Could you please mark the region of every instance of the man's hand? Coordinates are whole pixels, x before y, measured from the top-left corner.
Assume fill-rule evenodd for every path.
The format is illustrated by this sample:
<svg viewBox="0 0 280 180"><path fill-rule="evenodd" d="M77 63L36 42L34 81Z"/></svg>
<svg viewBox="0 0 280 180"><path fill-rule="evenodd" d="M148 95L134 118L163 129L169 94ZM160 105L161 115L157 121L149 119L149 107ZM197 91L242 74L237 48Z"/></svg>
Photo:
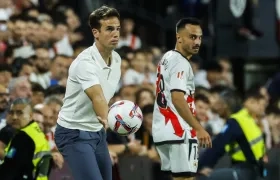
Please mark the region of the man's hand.
<svg viewBox="0 0 280 180"><path fill-rule="evenodd" d="M116 153L115 152L109 151L112 164L113 165L118 163L118 157Z"/></svg>
<svg viewBox="0 0 280 180"><path fill-rule="evenodd" d="M212 143L211 138L207 131L206 131L202 128L196 132L197 138L198 138L200 147L209 148L213 147L212 146Z"/></svg>
<svg viewBox="0 0 280 180"><path fill-rule="evenodd" d="M210 176L210 175L212 171L212 169L207 167L204 168L199 171L199 173L206 176Z"/></svg>
<svg viewBox="0 0 280 180"><path fill-rule="evenodd" d="M53 160L56 166L60 169L62 169L64 162L64 160L62 156L59 152L52 152L52 154Z"/></svg>
<svg viewBox="0 0 280 180"><path fill-rule="evenodd" d="M108 120L106 119L102 119L102 118L98 116L97 118L101 124L102 124L106 131L107 128L108 130Z"/></svg>

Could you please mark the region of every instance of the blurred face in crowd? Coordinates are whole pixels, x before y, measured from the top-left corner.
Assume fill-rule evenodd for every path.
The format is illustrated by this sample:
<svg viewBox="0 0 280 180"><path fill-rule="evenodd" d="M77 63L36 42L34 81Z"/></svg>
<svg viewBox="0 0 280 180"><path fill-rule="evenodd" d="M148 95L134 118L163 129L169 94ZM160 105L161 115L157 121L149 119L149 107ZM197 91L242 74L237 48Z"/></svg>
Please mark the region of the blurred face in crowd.
<svg viewBox="0 0 280 180"><path fill-rule="evenodd" d="M116 102L122 100L122 98L118 95L116 95L112 98L111 99L108 105L109 105L109 107Z"/></svg>
<svg viewBox="0 0 280 180"><path fill-rule="evenodd" d="M47 49L42 48L38 48L37 50L36 48L36 57L37 57L34 63L36 70L37 68L38 73L42 74L48 72L50 68L51 62L49 55L49 53Z"/></svg>
<svg viewBox="0 0 280 180"><path fill-rule="evenodd" d="M204 122L202 121L207 121L208 117L208 115L207 115L210 109L210 104L207 103L201 100L197 100L195 101L196 113L196 117L198 120Z"/></svg>
<svg viewBox="0 0 280 180"><path fill-rule="evenodd" d="M129 64L127 60L126 59L122 59L121 64L121 76L124 76L125 72L128 70L129 66Z"/></svg>
<svg viewBox="0 0 280 180"><path fill-rule="evenodd" d="M134 21L131 19L123 19L122 22L122 28L123 26L122 32L126 35L130 34L130 32L131 34L134 28Z"/></svg>
<svg viewBox="0 0 280 180"><path fill-rule="evenodd" d="M55 117L52 110L49 106L44 106L41 111L43 115L44 119L44 126L45 128L49 128L53 127L56 123Z"/></svg>
<svg viewBox="0 0 280 180"><path fill-rule="evenodd" d="M52 39L54 28L53 24L49 22L45 21L41 23L41 26L40 31L38 36L42 37L41 38L41 41L48 41L52 40Z"/></svg>
<svg viewBox="0 0 280 180"><path fill-rule="evenodd" d="M101 46L107 48L111 49L115 49L117 46L119 41L120 33L120 22L118 18L116 17L110 17L102 19L101 18L100 23L101 27L98 29L92 29L93 34L95 38Z"/></svg>
<svg viewBox="0 0 280 180"><path fill-rule="evenodd" d="M137 105L141 108L142 108L146 105L153 104L155 100L155 98L153 94L151 93L153 92L147 91L142 91L139 98L139 102L137 102Z"/></svg>
<svg viewBox="0 0 280 180"><path fill-rule="evenodd" d="M54 29L54 33L52 35L53 39L57 41L59 41L63 39L64 37L68 32L68 28L66 24L64 24L60 23L62 24L57 24Z"/></svg>
<svg viewBox="0 0 280 180"><path fill-rule="evenodd" d="M53 121L52 126L54 126L55 125L58 118L58 115L61 108L61 105L55 102L52 102L48 104L48 107L52 110L53 114Z"/></svg>
<svg viewBox="0 0 280 180"><path fill-rule="evenodd" d="M40 25L37 23L32 21L28 21L27 23L26 21L26 28L27 26L26 33L26 37L30 42L34 43L38 43L40 38L43 38L38 36L40 35L37 33L40 32Z"/></svg>
<svg viewBox="0 0 280 180"><path fill-rule="evenodd" d="M137 87L133 86L126 86L122 87L122 88L120 92L120 95L123 100L129 100L133 102L135 102L135 93L137 89Z"/></svg>
<svg viewBox="0 0 280 180"><path fill-rule="evenodd" d="M222 79L222 73L217 71L207 71L207 79L211 86L212 84L212 86L218 84Z"/></svg>
<svg viewBox="0 0 280 180"><path fill-rule="evenodd" d="M146 130L148 130L148 131L151 135L152 131L152 125L153 113L146 113L148 114L144 114L143 117L144 124L143 124Z"/></svg>
<svg viewBox="0 0 280 180"><path fill-rule="evenodd" d="M32 95L32 91L30 81L29 83L28 79L22 79L21 81L17 82L16 86L15 84L15 89L13 90L13 94L12 94L14 98L30 98Z"/></svg>
<svg viewBox="0 0 280 180"><path fill-rule="evenodd" d="M36 91L32 92L31 102L33 106L37 105L38 104L42 104L43 103L45 98L44 93L45 92L39 91Z"/></svg>
<svg viewBox="0 0 280 180"><path fill-rule="evenodd" d="M225 102L219 95L218 93L211 93L209 97L210 105L211 110L215 113L219 115L220 117L224 118L228 118L228 117L230 114L229 108L227 104Z"/></svg>
<svg viewBox="0 0 280 180"><path fill-rule="evenodd" d="M26 22L25 22L21 20L17 20L14 25L14 37L17 39L24 37L26 37L27 33L27 26Z"/></svg>
<svg viewBox="0 0 280 180"><path fill-rule="evenodd" d="M44 118L42 114L37 112L33 112L32 117L33 120L38 123L40 128L41 128L42 131L44 131Z"/></svg>
<svg viewBox="0 0 280 180"><path fill-rule="evenodd" d="M80 26L80 21L78 17L74 12L72 9L67 9L67 12L66 10L65 14L67 18L66 20L67 22L68 27L72 30L74 30Z"/></svg>
<svg viewBox="0 0 280 180"><path fill-rule="evenodd" d="M12 127L16 129L20 129L28 125L32 119L32 110L30 106L29 105L21 104L14 104L16 105L11 105L8 116L9 122L9 123Z"/></svg>
<svg viewBox="0 0 280 180"><path fill-rule="evenodd" d="M0 112L2 112L6 110L9 106L10 97L8 91L4 86L0 85Z"/></svg>
<svg viewBox="0 0 280 180"><path fill-rule="evenodd" d="M7 87L9 83L12 78L12 73L8 71L1 71L0 74L0 85L2 85L6 87Z"/></svg>
<svg viewBox="0 0 280 180"><path fill-rule="evenodd" d="M55 80L60 80L67 77L67 73L69 68L72 61L72 58L69 58L61 56L57 56L54 60L51 67L52 78L57 79Z"/></svg>
<svg viewBox="0 0 280 180"><path fill-rule="evenodd" d="M260 99L250 98L245 102L245 106L248 110L253 116L260 117L264 115L265 113L266 106L267 104L265 98Z"/></svg>
<svg viewBox="0 0 280 180"><path fill-rule="evenodd" d="M38 18L39 14L40 15L38 10L36 9L32 9L28 11L28 16L36 18Z"/></svg>
<svg viewBox="0 0 280 180"><path fill-rule="evenodd" d="M34 71L34 69L32 65L28 64L24 64L21 68L20 73L19 71L19 76L24 76L29 77Z"/></svg>
<svg viewBox="0 0 280 180"><path fill-rule="evenodd" d="M137 71L137 72L144 73L146 69L147 65L146 57L144 53L140 52L139 52L137 53L136 53L134 58L131 62L131 67L132 65L133 69Z"/></svg>
<svg viewBox="0 0 280 180"><path fill-rule="evenodd" d="M192 55L196 54L200 51L199 50L201 44L202 36L202 30L200 26L196 25L187 24L186 26L185 24L185 28L179 29L177 35L177 45L183 50L183 54Z"/></svg>

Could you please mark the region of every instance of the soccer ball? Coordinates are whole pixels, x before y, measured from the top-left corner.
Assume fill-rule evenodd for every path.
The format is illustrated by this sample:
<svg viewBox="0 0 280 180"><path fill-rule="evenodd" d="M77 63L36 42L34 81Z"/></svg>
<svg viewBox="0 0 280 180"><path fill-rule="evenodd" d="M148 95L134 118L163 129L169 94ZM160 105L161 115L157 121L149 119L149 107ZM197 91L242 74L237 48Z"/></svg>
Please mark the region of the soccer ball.
<svg viewBox="0 0 280 180"><path fill-rule="evenodd" d="M126 136L135 133L141 126L143 119L143 117L141 109L134 103L130 101L126 100L122 100L116 102L110 107L108 115L108 124L111 130L119 134L119 135Z"/></svg>

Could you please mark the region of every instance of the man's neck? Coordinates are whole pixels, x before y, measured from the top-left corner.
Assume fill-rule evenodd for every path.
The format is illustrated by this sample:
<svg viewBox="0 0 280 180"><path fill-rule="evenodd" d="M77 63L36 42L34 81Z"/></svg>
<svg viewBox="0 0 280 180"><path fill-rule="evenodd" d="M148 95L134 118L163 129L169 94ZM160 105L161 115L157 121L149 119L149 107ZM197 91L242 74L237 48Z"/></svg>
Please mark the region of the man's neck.
<svg viewBox="0 0 280 180"><path fill-rule="evenodd" d="M107 65L109 64L111 55L112 53L112 49L108 49L101 45L100 43L96 42L96 46L100 54Z"/></svg>
<svg viewBox="0 0 280 180"><path fill-rule="evenodd" d="M192 56L192 54L185 52L182 47L177 44L176 43L175 49L179 52L185 57L188 59L186 60L190 60L190 59Z"/></svg>

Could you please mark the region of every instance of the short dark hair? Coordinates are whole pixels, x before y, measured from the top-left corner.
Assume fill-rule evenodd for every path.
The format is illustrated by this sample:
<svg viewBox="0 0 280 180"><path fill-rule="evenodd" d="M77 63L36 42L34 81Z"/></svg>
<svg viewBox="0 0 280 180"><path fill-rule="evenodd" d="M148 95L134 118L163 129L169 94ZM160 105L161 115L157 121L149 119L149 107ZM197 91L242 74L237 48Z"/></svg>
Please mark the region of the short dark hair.
<svg viewBox="0 0 280 180"><path fill-rule="evenodd" d="M201 26L201 23L199 19L191 17L186 17L188 18L183 18L179 20L176 24L176 32L177 32L181 29L182 29L188 24L194 25Z"/></svg>
<svg viewBox="0 0 280 180"><path fill-rule="evenodd" d="M201 101L207 104L210 104L210 102L207 96L203 94L196 94L195 97L195 101Z"/></svg>
<svg viewBox="0 0 280 180"><path fill-rule="evenodd" d="M265 99L265 97L258 91L260 90L254 90L256 91L251 90L253 91L247 91L245 94L245 98L244 99L245 101L249 99L253 99L258 100Z"/></svg>
<svg viewBox="0 0 280 180"><path fill-rule="evenodd" d="M88 22L91 29L100 29L101 26L100 21L102 19L108 18L111 17L117 17L120 21L120 16L118 11L114 8L106 6L103 6L95 10L90 14L89 18L89 22Z"/></svg>

